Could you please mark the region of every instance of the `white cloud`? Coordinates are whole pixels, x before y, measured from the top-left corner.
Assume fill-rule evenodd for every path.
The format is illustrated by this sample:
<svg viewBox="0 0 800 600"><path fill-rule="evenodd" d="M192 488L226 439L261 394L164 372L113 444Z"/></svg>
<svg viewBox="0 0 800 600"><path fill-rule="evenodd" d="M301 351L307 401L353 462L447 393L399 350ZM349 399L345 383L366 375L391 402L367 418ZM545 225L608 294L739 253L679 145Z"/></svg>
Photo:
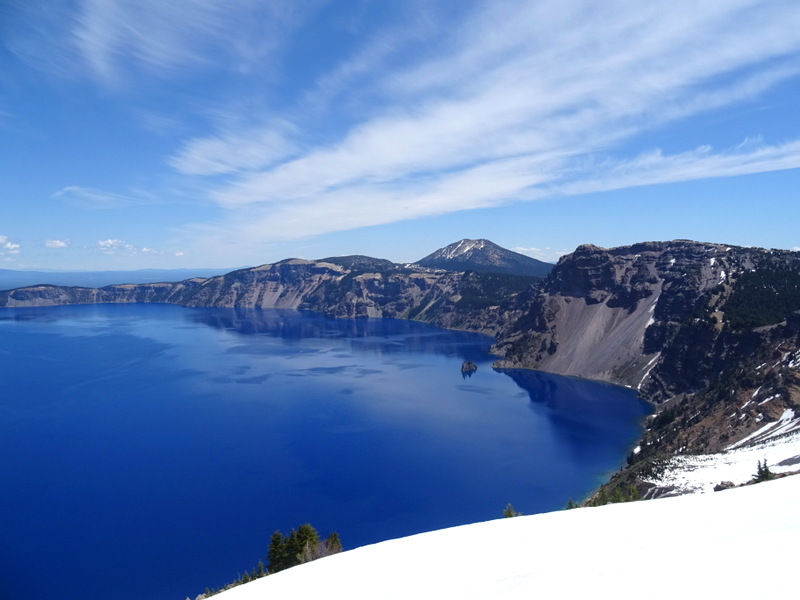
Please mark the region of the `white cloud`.
<svg viewBox="0 0 800 600"><path fill-rule="evenodd" d="M333 232L503 204L510 198L520 201L530 201L548 197L572 195L711 177L722 177L800 167L800 141L781 146L752 148L713 152L709 147L675 155L654 151L629 160L611 159L580 161L557 157L539 162L532 158L510 158L435 177L422 177L401 183L366 180L337 188L322 189L285 201L257 202L236 206L226 221L217 225L196 225L185 228L184 233L202 245L227 246L233 240L248 253L256 255L265 243L293 240ZM531 256L554 263L565 251L551 249ZM244 187L231 191L231 201L249 196L254 190ZM315 183L312 179L306 185L311 188Z"/></svg>
<svg viewBox="0 0 800 600"><path fill-rule="evenodd" d="M373 108L335 141L301 150L282 137L276 145L267 131L263 151L243 142L235 132L188 142L172 164L186 173L232 174L226 183L216 186L211 198L232 213L222 228L242 243L292 239L329 232L523 200L640 185L798 168L799 142L717 151L703 148L665 155L656 150L633 158L610 158L622 142L666 123L753 98L798 73L800 61L800 12L794 3L739 0L724 3L681 0L666 6L619 0L599 3L495 1L443 33L441 42L419 62L386 70L390 48L371 61L362 56L336 67L321 85L320 98L336 97L349 77L369 81L368 95L383 94L380 113ZM291 161L278 162L292 150L299 152ZM349 90L351 102L361 92Z"/></svg>
<svg viewBox="0 0 800 600"><path fill-rule="evenodd" d="M111 255L124 255L129 256L142 254L157 255L163 254L163 251L153 248L144 246L139 247L120 239L107 239L96 242L95 248L104 254Z"/></svg>
<svg viewBox="0 0 800 600"><path fill-rule="evenodd" d="M800 74L800 10L794 0L680 0L652 3L629 0L539 2L535 0L498 0L469 3L414 3L413 9L392 13L393 19L357 30L340 45L348 48L344 57L327 56L306 73L277 70L290 63L294 69L307 57L288 56L311 30L300 30L324 3L320 0L165 2L157 0L53 0L46 8L25 8L41 27L29 36L15 36L14 52L46 66L49 58L111 86L126 79L143 86L141 75L175 79L218 74L190 108L217 123L212 131L196 130L168 153L167 162L186 189L200 189L226 213L221 221L185 227L202 245L205 237L255 248L264 243L540 198L652 184L798 168L798 140L759 141L760 130L742 132L756 140L735 148L707 149L700 130L691 145L663 152L641 140L675 122L754 100ZM84 207L121 207L155 200L145 195L111 193L88 187L68 186L52 197ZM151 105L143 118L174 135L190 124L178 110L155 114ZM636 151L624 146L635 139Z"/></svg>
<svg viewBox="0 0 800 600"><path fill-rule="evenodd" d="M108 239L104 240L101 240L96 243L96 246L99 251L105 254L124 254L126 255L135 254L139 251L135 246L119 239Z"/></svg>
<svg viewBox="0 0 800 600"><path fill-rule="evenodd" d="M62 240L54 239L45 240L44 245L45 247L54 249L61 248L65 248L69 246L71 242Z"/></svg>
<svg viewBox="0 0 800 600"><path fill-rule="evenodd" d="M20 253L21 244L11 241L6 235L0 235L0 254L16 255Z"/></svg>

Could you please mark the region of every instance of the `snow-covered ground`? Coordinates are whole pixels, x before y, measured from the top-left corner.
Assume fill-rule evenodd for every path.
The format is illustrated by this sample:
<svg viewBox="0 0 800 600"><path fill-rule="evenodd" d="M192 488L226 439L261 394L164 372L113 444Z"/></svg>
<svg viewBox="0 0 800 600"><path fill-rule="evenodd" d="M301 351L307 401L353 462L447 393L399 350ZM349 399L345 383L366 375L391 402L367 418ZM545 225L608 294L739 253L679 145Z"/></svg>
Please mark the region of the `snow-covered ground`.
<svg viewBox="0 0 800 600"><path fill-rule="evenodd" d="M800 476L794 476L755 485L719 492L571 510L492 521L431 532L364 547L296 567L216 595L221 600L260 600L264 598L342 598L362 600L425 598L492 599L645 597L649 599L687 597L791 597L800 535ZM748 472L755 472L755 461L748 465Z"/></svg>
<svg viewBox="0 0 800 600"><path fill-rule="evenodd" d="M730 481L737 486L753 479L760 461L766 461L770 470L775 473L785 473L800 470L800 431L791 431L779 436L769 438L762 442L743 447L739 447L742 442L731 446L729 450L718 454L702 455L682 455L671 458L662 476L648 480L661 488L675 487L675 491L670 494L681 494L713 491L714 486L724 481ZM781 421L769 424L777 431L782 430Z"/></svg>

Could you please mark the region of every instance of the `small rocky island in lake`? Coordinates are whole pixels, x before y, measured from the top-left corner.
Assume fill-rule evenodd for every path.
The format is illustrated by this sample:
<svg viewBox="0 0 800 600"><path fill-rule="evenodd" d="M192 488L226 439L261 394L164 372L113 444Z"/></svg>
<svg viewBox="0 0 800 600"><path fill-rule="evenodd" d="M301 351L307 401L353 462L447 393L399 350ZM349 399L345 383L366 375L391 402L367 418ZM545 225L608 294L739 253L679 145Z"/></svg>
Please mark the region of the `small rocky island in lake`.
<svg viewBox="0 0 800 600"><path fill-rule="evenodd" d="M462 363L461 370L462 374L466 376L471 376L478 368L476 364L469 360L467 360Z"/></svg>

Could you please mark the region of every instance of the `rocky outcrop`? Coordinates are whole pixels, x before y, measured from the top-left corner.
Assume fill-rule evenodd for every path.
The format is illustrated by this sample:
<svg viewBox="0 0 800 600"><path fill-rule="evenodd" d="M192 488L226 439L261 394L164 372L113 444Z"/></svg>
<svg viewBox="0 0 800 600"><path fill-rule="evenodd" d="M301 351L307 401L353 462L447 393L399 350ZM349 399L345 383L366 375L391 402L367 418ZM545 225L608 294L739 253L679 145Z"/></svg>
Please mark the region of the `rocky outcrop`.
<svg viewBox="0 0 800 600"><path fill-rule="evenodd" d="M642 396L660 405L637 452L629 459L635 463L666 452L715 452L744 439L760 429L800 414L800 314L792 312L800 309L800 254L684 241L646 243L609 249L581 245L572 255L564 256L543 284L518 297L520 318L499 331L495 351L503 357L497 366L530 368L612 382L638 389Z"/></svg>
<svg viewBox="0 0 800 600"><path fill-rule="evenodd" d="M684 327L699 315L709 323L713 313L711 292L735 277L734 249L726 246L685 241L644 243L622 248L605 249L587 245L562 258L546 281L527 298L524 316L500 334L496 350L505 357L501 364L508 367L537 368L558 373L608 381L640 389L646 385L648 394L672 393L666 380L661 384L651 385L651 377L675 360L667 360Z"/></svg>
<svg viewBox="0 0 800 600"><path fill-rule="evenodd" d="M202 283L198 289L181 303L187 306L203 306L257 308L278 308L297 309L321 286L340 279L347 271L342 267L331 263L296 259L289 259L276 263L232 272L220 277L211 278Z"/></svg>

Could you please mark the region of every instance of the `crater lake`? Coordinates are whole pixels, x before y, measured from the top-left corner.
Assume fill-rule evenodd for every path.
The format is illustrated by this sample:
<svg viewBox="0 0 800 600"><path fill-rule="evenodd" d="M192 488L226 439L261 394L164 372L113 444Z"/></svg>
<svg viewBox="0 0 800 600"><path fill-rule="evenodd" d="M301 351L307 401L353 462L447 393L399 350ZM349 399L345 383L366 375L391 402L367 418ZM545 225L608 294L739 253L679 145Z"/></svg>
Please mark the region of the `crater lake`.
<svg viewBox="0 0 800 600"><path fill-rule="evenodd" d="M49 598L183 600L230 582L264 559L271 534L311 522L323 537L336 530L346 549L425 531L501 517L507 502L525 514L562 509L570 499L581 500L620 466L640 435L649 406L625 388L531 371L493 371L489 337L400 320L338 320L307 312L185 308L163 305L94 305L0 310L0 597L21 600ZM478 368L470 377L460 371L465 359Z"/></svg>

